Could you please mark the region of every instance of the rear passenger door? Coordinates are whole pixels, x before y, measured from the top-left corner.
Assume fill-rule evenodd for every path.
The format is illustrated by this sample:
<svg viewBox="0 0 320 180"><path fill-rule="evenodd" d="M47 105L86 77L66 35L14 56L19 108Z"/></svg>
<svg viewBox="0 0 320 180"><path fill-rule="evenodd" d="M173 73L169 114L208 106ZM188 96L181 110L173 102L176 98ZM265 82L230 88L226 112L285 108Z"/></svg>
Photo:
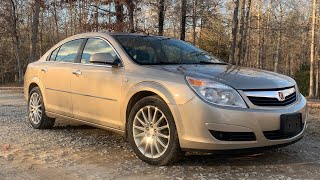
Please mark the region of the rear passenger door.
<svg viewBox="0 0 320 180"><path fill-rule="evenodd" d="M113 56L119 58L116 52L111 45L106 40L98 38L89 38L85 44L79 65L72 70L79 73L73 75L71 79L72 99L74 117L83 120L113 128L118 129L120 125L120 102L121 90L124 68L122 67L113 67L109 65L96 64L90 63L90 59L93 54L100 53L109 53Z"/></svg>
<svg viewBox="0 0 320 180"><path fill-rule="evenodd" d="M71 89L70 82L72 75L72 70L76 65L75 63L79 55L79 51L81 46L85 39L76 39L78 40L73 40L66 43L55 49L45 63L42 72L43 86L45 87L46 103L46 109L47 111L67 116L72 117L73 115L71 96Z"/></svg>

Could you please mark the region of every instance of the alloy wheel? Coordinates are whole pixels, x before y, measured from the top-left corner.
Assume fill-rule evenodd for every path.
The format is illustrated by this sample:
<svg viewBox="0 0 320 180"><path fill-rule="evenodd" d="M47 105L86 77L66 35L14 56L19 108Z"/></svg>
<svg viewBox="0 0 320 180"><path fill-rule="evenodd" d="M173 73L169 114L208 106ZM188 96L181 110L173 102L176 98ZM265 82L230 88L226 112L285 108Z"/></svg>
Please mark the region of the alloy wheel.
<svg viewBox="0 0 320 180"><path fill-rule="evenodd" d="M34 92L31 96L29 102L29 120L33 122L35 124L39 124L41 120L42 116L42 108L41 97L38 93Z"/></svg>
<svg viewBox="0 0 320 180"><path fill-rule="evenodd" d="M154 106L145 106L140 109L136 114L134 118L133 125L133 137L136 145L140 151L143 155L149 158L157 158L163 155L166 151L168 147L170 140L170 129L168 121L164 114L161 110Z"/></svg>

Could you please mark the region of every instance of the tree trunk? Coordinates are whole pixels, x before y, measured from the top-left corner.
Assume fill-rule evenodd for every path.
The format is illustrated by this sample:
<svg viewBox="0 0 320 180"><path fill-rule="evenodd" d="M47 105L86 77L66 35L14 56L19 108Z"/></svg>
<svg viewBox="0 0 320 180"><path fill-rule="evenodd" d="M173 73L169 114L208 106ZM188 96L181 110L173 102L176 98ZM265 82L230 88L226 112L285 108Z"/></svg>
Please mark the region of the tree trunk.
<svg viewBox="0 0 320 180"><path fill-rule="evenodd" d="M56 2L57 4L56 0L54 2L53 8L54 12L55 27L56 35L56 40L57 40L61 39L59 37L59 31L58 20L56 8Z"/></svg>
<svg viewBox="0 0 320 180"><path fill-rule="evenodd" d="M164 0L160 0L159 5L159 18L158 27L159 25L158 34L159 36L163 36L164 30L163 28L164 24L165 8L165 4Z"/></svg>
<svg viewBox="0 0 320 180"><path fill-rule="evenodd" d="M276 53L274 65L274 72L278 72L278 65L280 57L280 48L281 44L282 30L281 31L282 25L283 14L282 7L282 2L279 2L279 6L280 18L279 27L277 41L276 49Z"/></svg>
<svg viewBox="0 0 320 180"><path fill-rule="evenodd" d="M241 47L240 52L242 55L242 57L244 60L247 52L247 47L248 41L247 37L249 33L250 28L249 27L250 12L251 10L251 0L248 0L248 4L246 14L246 20L245 24L244 37L243 36L244 43ZM248 59L246 60L247 62L244 64L248 63L248 60Z"/></svg>
<svg viewBox="0 0 320 180"><path fill-rule="evenodd" d="M98 32L99 30L99 4L100 6L99 0L96 0L96 5L95 3L96 7L94 15L96 17L94 18L95 22L95 31Z"/></svg>
<svg viewBox="0 0 320 180"><path fill-rule="evenodd" d="M241 13L240 26L240 30L239 35L240 33L240 39L238 43L238 47L239 51L238 56L238 60L237 65L240 65L242 57L242 55L241 50L243 49L242 45L243 47L244 35L244 24L245 14L245 10L246 0L242 0Z"/></svg>
<svg viewBox="0 0 320 180"><path fill-rule="evenodd" d="M44 13L42 10L41 14L41 18L40 33L40 42L39 53L40 58L41 57L43 53L43 36L44 22Z"/></svg>
<svg viewBox="0 0 320 180"><path fill-rule="evenodd" d="M257 18L258 22L258 41L257 39L258 46L257 61L257 68L260 68L261 64L260 65L261 61L261 38L260 40L261 36L261 6L262 6L261 2L262 4L261 0L259 0L258 5L258 14Z"/></svg>
<svg viewBox="0 0 320 180"><path fill-rule="evenodd" d="M133 33L135 32L134 25L134 5L133 0L127 0L126 3L128 8L129 20L130 32Z"/></svg>
<svg viewBox="0 0 320 180"><path fill-rule="evenodd" d="M316 10L317 0L313 0L313 5L312 22L311 39L310 56L310 82L309 93L309 97L314 97L314 53L315 35L315 28L316 14Z"/></svg>
<svg viewBox="0 0 320 180"><path fill-rule="evenodd" d="M196 33L197 17L197 10L198 0L193 0L193 8L192 21L193 37L193 45L197 44L196 43Z"/></svg>
<svg viewBox="0 0 320 180"><path fill-rule="evenodd" d="M121 3L120 4L120 0L117 0L115 4L116 14L116 19L117 23L122 23L123 21L123 7Z"/></svg>
<svg viewBox="0 0 320 180"><path fill-rule="evenodd" d="M239 0L234 0L235 7L234 9L233 20L232 35L232 39L231 50L230 54L229 63L234 64L235 64L235 53L237 38L238 22L238 18L239 4Z"/></svg>
<svg viewBox="0 0 320 180"><path fill-rule="evenodd" d="M19 35L17 30L18 28L17 18L16 11L16 6L15 1L11 0L12 8L12 12L11 17L12 15L12 30L14 38L15 49L15 53L18 70L18 82L21 83L22 83L23 79L23 72L21 62L21 44Z"/></svg>
<svg viewBox="0 0 320 180"><path fill-rule="evenodd" d="M263 61L267 62L267 50L268 50L267 46L273 43L270 40L270 26L271 12L273 0L269 0L269 3L267 13L267 17L266 28L264 32L263 39L263 53L262 57Z"/></svg>
<svg viewBox="0 0 320 180"><path fill-rule="evenodd" d="M317 59L316 62L316 83L315 92L315 96L318 97L319 95L319 62L318 58L314 58Z"/></svg>
<svg viewBox="0 0 320 180"><path fill-rule="evenodd" d="M186 28L186 7L187 9L186 4L186 0L181 0L181 25L180 38L181 40L185 40Z"/></svg>
<svg viewBox="0 0 320 180"><path fill-rule="evenodd" d="M36 53L37 45L38 29L39 21L40 5L40 0L34 0L35 4L35 9L33 17L32 28L32 36L31 40L32 44L31 45L30 62L32 62L36 61Z"/></svg>

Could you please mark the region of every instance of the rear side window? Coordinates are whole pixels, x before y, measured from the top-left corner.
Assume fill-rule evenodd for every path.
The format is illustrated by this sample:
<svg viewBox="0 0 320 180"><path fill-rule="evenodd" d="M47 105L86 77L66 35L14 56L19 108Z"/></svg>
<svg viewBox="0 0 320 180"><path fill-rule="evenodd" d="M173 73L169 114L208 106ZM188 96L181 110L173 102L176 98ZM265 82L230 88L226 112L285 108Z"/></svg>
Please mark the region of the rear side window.
<svg viewBox="0 0 320 180"><path fill-rule="evenodd" d="M83 41L83 39L77 39L79 40L74 40L66 43L62 45L58 51L58 52L55 58L55 61L62 62L75 62L79 48L80 48L81 44ZM51 56L54 55L54 52L53 52Z"/></svg>
<svg viewBox="0 0 320 180"><path fill-rule="evenodd" d="M88 40L83 51L81 59L81 63L84 64L89 64L90 62L90 58L93 54L104 53L109 53L114 57L116 57L116 54L112 47L105 41L101 39L95 38L90 38L92 39L88 39Z"/></svg>

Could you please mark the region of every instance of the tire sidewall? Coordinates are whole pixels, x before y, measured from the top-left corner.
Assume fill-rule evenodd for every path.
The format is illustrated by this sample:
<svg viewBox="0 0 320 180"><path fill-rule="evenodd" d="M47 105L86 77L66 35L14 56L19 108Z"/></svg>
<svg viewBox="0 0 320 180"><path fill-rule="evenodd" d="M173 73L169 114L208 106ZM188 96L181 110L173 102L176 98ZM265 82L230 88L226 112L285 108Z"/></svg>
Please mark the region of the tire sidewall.
<svg viewBox="0 0 320 180"><path fill-rule="evenodd" d="M131 110L128 120L127 127L128 136L128 140L132 147L136 155L142 160L149 163L149 164L158 165L162 165L166 164L170 161L171 157L171 154L176 152L178 147L180 149L179 145L178 136L174 119L170 110L166 103L158 97L156 96L150 96L144 98L137 102ZM170 138L168 147L165 153L159 157L157 158L149 158L143 155L138 148L134 140L133 135L133 123L136 113L142 108L149 105L154 106L160 109L165 116L166 116L170 129Z"/></svg>
<svg viewBox="0 0 320 180"><path fill-rule="evenodd" d="M33 127L37 129L39 129L41 127L44 122L46 118L45 112L45 108L43 100L43 97L41 92L39 88L38 87L34 87L34 89L33 87L29 94L28 103L28 120L32 126ZM35 124L29 117L30 109L29 105L30 107L30 101L32 94L33 94L36 93L40 96L40 100L42 108L41 110L42 110L41 118L39 123L37 124Z"/></svg>

